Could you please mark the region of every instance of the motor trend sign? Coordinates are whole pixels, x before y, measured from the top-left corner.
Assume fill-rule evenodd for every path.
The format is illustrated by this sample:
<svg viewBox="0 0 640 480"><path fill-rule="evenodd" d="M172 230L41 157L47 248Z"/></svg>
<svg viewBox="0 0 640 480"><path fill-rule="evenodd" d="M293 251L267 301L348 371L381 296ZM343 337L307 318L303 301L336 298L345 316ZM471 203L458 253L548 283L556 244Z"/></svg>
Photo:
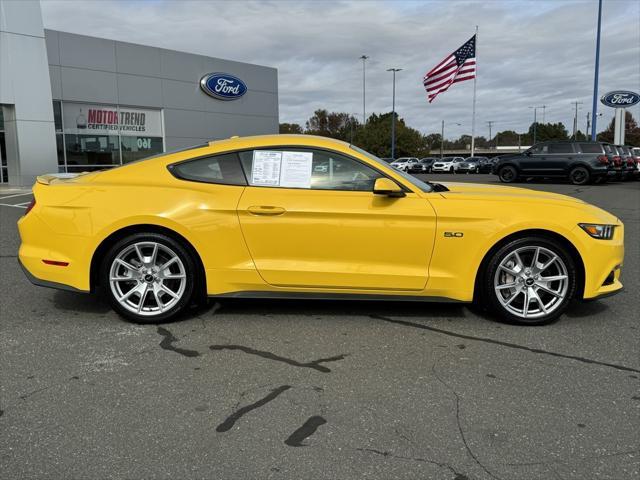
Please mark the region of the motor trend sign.
<svg viewBox="0 0 640 480"><path fill-rule="evenodd" d="M132 136L162 137L161 115L160 111L143 109L98 105L65 103L63 107L64 115L64 129L65 133L88 135L94 134Z"/></svg>
<svg viewBox="0 0 640 480"><path fill-rule="evenodd" d="M628 108L635 105L640 102L640 95L636 93L629 91L625 91L622 90L618 91L613 91L606 94L601 97L601 102L605 105L614 108Z"/></svg>

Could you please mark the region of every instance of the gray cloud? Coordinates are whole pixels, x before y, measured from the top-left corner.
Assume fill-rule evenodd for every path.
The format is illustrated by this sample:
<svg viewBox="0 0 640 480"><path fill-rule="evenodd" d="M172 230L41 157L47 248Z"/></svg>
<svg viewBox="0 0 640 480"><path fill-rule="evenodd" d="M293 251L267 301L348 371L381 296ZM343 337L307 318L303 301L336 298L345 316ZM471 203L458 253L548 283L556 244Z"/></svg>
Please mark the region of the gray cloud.
<svg viewBox="0 0 640 480"><path fill-rule="evenodd" d="M362 65L358 57L364 53L371 57L367 64L367 112L382 112L391 110L391 74L385 71L390 67L404 68L397 76L397 112L423 133L439 132L441 119L453 123L447 130L448 138L470 132L473 82L460 83L428 105L422 85L422 75L473 35L475 25L479 25L478 60L477 134L487 135L486 120L496 121L495 129L525 130L534 117L528 106L546 104L546 121L562 121L570 129L573 122L572 100L584 102L579 113L579 127L584 130L586 113L591 110L597 1L544 1L441 1L429 2L313 1L222 1L72 1L42 0L44 23L49 28L145 44L272 66L279 69L280 121L303 123L317 107L360 114L362 110ZM604 0L600 94L613 89L640 90L640 2ZM599 104L601 128L613 117L613 110ZM640 109L634 106L633 113L638 118Z"/></svg>

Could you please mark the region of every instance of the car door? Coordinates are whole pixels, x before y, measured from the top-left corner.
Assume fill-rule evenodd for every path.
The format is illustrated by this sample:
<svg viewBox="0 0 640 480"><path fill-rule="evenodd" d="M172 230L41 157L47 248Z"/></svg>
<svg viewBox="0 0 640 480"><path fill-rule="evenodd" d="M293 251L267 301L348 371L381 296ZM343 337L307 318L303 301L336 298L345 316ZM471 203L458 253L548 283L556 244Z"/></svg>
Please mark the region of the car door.
<svg viewBox="0 0 640 480"><path fill-rule="evenodd" d="M578 154L574 150L574 144L571 142L553 142L548 144L548 151L546 159L546 173L550 175L562 175L568 173L569 168L576 159Z"/></svg>
<svg viewBox="0 0 640 480"><path fill-rule="evenodd" d="M423 290L428 278L428 266L434 240L436 217L431 205L417 193L409 192L402 198L374 195L372 191L375 179L386 175L357 159L331 151L315 149L286 147L277 149L239 152L249 184L240 199L237 209L244 237L257 269L264 280L273 286L307 288L373 290ZM297 155L301 161L292 167L286 158ZM279 175L272 171L265 181L265 168L281 169ZM326 171L313 168L316 164L328 164ZM307 167L306 162L311 162L310 179ZM299 183L285 180L293 176Z"/></svg>
<svg viewBox="0 0 640 480"><path fill-rule="evenodd" d="M538 175L546 173L547 166L546 161L547 159L548 145L543 143L541 144L537 144L532 147L524 154L519 157L521 171L526 174L534 175Z"/></svg>

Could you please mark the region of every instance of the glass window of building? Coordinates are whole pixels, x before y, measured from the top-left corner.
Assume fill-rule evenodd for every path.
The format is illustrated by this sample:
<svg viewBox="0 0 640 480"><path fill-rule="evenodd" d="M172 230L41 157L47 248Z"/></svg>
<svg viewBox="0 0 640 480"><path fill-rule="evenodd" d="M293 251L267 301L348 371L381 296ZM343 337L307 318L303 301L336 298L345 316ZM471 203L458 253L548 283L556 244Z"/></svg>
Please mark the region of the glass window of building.
<svg viewBox="0 0 640 480"><path fill-rule="evenodd" d="M163 152L163 141L162 137L151 137L129 136L121 136L121 143L122 163L124 164L151 156Z"/></svg>
<svg viewBox="0 0 640 480"><path fill-rule="evenodd" d="M155 155L164 151L161 111L111 105L85 104L70 102L54 102L54 114L57 132L59 127L64 136L57 142L61 169L70 172L92 170L114 166Z"/></svg>

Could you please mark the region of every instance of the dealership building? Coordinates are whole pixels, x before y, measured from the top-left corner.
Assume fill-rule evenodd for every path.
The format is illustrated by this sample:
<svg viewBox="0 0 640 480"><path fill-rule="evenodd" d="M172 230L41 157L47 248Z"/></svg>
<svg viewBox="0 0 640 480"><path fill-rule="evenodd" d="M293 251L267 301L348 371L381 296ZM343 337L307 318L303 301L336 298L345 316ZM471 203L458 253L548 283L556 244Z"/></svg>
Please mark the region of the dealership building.
<svg viewBox="0 0 640 480"><path fill-rule="evenodd" d="M277 69L153 47L44 29L39 0L0 0L0 154L1 158L0 181L5 184L23 186L31 185L36 175L54 172L79 172L115 166L151 155L230 136L278 133L278 106Z"/></svg>

